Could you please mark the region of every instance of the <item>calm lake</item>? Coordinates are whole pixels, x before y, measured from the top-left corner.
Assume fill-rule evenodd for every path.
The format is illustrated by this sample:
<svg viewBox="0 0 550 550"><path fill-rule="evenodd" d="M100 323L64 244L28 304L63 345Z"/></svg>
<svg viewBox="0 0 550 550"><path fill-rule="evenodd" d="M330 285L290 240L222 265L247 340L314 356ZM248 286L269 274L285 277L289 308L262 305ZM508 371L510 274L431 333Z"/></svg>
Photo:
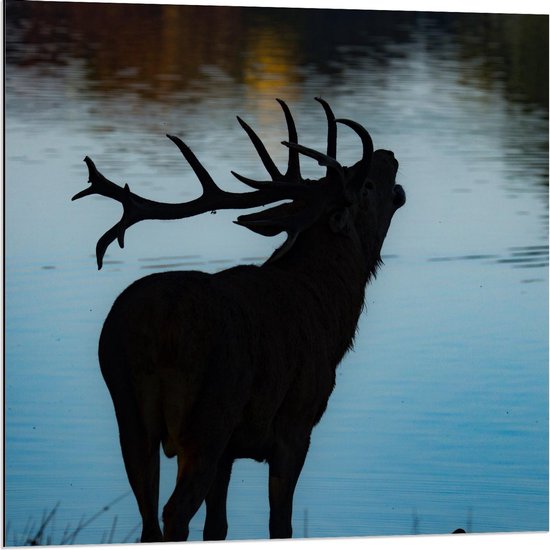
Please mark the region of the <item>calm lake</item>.
<svg viewBox="0 0 550 550"><path fill-rule="evenodd" d="M302 144L324 150L327 122L315 96L327 98L337 117L354 119L369 128L376 147L393 150L401 165L398 180L407 191L407 205L396 214L383 250L384 265L369 289L354 349L337 370L337 384L324 418L313 432L312 443L294 499L294 531L297 538L450 533L460 527L473 532L545 531L548 525L548 18L543 16L455 15L376 12L164 6L49 4L8 0L6 25L5 150L5 516L7 545L25 545L46 514L59 505L45 532L53 544L135 541L141 531L139 514L123 468L113 407L98 367L97 344L103 320L116 296L135 279L156 271L179 269L219 270L241 263L262 263L284 237L264 238L232 223L238 213L229 211L173 222L144 222L128 230L125 249L112 244L102 271L96 270L95 241L120 218L120 205L98 196L71 203L70 198L87 185L86 154L108 178L154 200L180 202L199 196L199 182L165 133L180 135L193 150L222 188L243 191L230 170L261 180L266 174L235 114L251 123L281 167L286 160L286 126L276 97L284 98L294 114ZM268 536L267 465L245 460L235 463L228 501L229 539L260 539ZM339 130L339 160L350 165L360 157L360 142L351 130ZM161 504L168 499L175 481L176 463L163 458ZM191 540L202 539L203 508L191 522ZM304 158L305 176L320 177L322 168Z"/></svg>

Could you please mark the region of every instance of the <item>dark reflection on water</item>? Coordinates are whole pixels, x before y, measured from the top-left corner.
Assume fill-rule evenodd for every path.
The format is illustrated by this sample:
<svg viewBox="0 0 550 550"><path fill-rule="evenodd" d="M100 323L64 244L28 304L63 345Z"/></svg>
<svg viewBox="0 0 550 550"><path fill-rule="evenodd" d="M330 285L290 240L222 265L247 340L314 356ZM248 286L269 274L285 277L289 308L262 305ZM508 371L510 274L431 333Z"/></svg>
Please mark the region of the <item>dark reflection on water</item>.
<svg viewBox="0 0 550 550"><path fill-rule="evenodd" d="M468 255L452 257L443 257L429 258L428 261L437 262L456 261L475 260L483 260L495 258L496 256L492 255L482 254L471 254L473 255Z"/></svg>
<svg viewBox="0 0 550 550"><path fill-rule="evenodd" d="M169 268L198 266L203 265L203 262L171 262L169 263L164 263L145 265L141 266L142 269L149 269L157 271L161 270L165 270Z"/></svg>
<svg viewBox="0 0 550 550"><path fill-rule="evenodd" d="M96 239L119 219L120 208L104 199L68 200L86 184L87 172L81 158L90 154L107 177L155 200L182 201L197 197L201 186L164 134L175 133L185 139L224 189L243 190L228 171L261 178L261 165L234 117L238 113L256 128L277 163L284 163L285 122L274 97L286 98L296 117L302 143L323 149L327 124L312 97L322 94L339 116L353 118L369 127L377 147L393 149L400 162L399 180L407 190L407 205L397 214L384 248L381 274L370 286L354 349L337 371L337 385L325 417L317 428L295 499L295 533L312 537L444 533L466 525L479 532L548 529L548 17L531 16L195 7L23 2L8 0L6 26L6 280L6 519L11 523L7 541L24 543L25 527L59 502L52 542L61 541L65 527L93 514L129 490L119 451L112 407L97 366L97 341L103 320L116 295L132 281L157 269L196 269L213 272L240 263L263 263L280 241L252 235L231 223L239 213L231 212L175 222L137 224L127 232L125 249L113 245L99 274L93 253ZM236 464L229 497L230 539L261 538L267 536L266 468L244 460ZM113 542L126 541L140 515L129 496L79 534L76 543L107 541L118 517ZM339 132L339 156L346 165L357 160L360 148L354 135ZM165 460L160 500L165 503L173 485L175 465ZM191 525L192 539L201 539L202 509ZM304 170L318 177L319 167L304 161Z"/></svg>
<svg viewBox="0 0 550 550"><path fill-rule="evenodd" d="M524 247L512 247L510 250L510 257L496 260L501 263L507 263L516 264L515 267L547 267L548 265L549 252L547 246L528 246Z"/></svg>
<svg viewBox="0 0 550 550"><path fill-rule="evenodd" d="M450 257L446 256L429 258L428 261L433 262L441 262L458 261L460 262L474 260L488 260L503 264L513 264L514 267L533 268L543 268L548 266L549 252L548 247L544 245L533 245L535 246L517 247L510 247L507 257L501 257L491 254L473 254Z"/></svg>
<svg viewBox="0 0 550 550"><path fill-rule="evenodd" d="M173 260L192 260L200 258L200 255L178 255L176 256L167 256L155 257L143 258L139 258L138 261L150 261Z"/></svg>

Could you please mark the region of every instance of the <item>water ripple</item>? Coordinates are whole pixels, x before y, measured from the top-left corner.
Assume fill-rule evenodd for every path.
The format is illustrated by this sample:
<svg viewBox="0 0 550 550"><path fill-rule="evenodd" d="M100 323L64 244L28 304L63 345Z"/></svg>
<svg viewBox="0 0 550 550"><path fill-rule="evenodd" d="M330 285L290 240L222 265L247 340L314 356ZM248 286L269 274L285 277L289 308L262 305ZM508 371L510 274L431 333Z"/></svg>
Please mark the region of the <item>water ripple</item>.
<svg viewBox="0 0 550 550"><path fill-rule="evenodd" d="M437 256L428 258L427 262L447 262L478 261L487 260L491 263L504 264L509 264L513 267L532 268L543 268L549 266L549 250L547 246L543 245L530 245L528 246L518 246L510 247L505 255L487 254L473 254L453 256Z"/></svg>

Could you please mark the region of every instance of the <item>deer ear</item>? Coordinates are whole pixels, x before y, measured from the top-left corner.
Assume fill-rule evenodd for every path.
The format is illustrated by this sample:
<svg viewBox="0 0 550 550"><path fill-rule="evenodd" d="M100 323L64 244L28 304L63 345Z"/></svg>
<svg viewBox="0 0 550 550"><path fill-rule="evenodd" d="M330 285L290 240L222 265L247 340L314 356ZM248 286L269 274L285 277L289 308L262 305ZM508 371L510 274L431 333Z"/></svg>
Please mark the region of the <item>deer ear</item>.
<svg viewBox="0 0 550 550"><path fill-rule="evenodd" d="M343 208L337 210L330 215L329 220L329 225L331 229L334 233L338 233L346 235L350 233L352 226L352 216L349 208Z"/></svg>

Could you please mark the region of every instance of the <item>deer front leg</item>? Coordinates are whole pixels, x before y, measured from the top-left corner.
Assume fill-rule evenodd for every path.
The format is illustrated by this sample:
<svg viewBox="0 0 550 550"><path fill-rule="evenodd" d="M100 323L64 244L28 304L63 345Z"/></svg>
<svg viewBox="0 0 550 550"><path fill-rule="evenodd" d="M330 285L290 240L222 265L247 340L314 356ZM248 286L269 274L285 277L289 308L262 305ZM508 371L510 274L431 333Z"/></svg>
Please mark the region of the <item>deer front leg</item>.
<svg viewBox="0 0 550 550"><path fill-rule="evenodd" d="M270 513L269 526L270 538L292 538L292 512L294 491L303 466L309 445L309 435L299 443L293 442L293 445L278 444L273 456L269 460L269 495Z"/></svg>
<svg viewBox="0 0 550 550"><path fill-rule="evenodd" d="M232 469L233 459L225 456L220 459L218 465L216 475L205 499L206 507L206 516L203 534L203 540L207 541L212 540L225 540L228 528L226 510L227 493Z"/></svg>

